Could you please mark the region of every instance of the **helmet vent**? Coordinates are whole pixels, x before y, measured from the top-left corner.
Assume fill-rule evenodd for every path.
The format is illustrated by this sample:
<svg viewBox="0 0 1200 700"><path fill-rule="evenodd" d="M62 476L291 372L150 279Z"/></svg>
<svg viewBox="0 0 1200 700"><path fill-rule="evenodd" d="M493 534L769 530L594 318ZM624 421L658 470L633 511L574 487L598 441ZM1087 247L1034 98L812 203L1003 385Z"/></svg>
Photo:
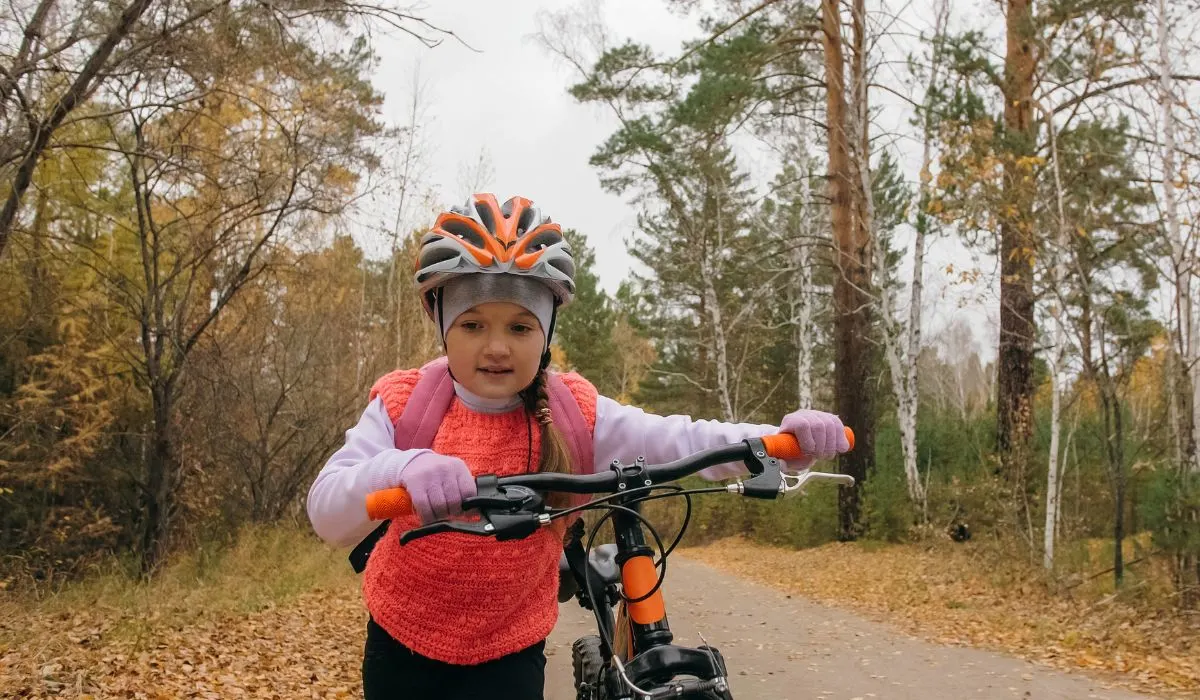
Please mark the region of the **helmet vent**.
<svg viewBox="0 0 1200 700"><path fill-rule="evenodd" d="M489 233L494 234L496 230L495 222L493 216L493 212L489 206L477 206L475 208L475 212L485 228Z"/></svg>
<svg viewBox="0 0 1200 700"><path fill-rule="evenodd" d="M553 258L548 261L548 264L561 272L569 278L573 279L575 274L574 264L569 259Z"/></svg>
<svg viewBox="0 0 1200 700"><path fill-rule="evenodd" d="M482 236L466 223L459 221L445 221L442 226L443 230L479 248L483 248L485 245Z"/></svg>
<svg viewBox="0 0 1200 700"><path fill-rule="evenodd" d="M518 233L522 233L529 230L535 223L534 218L537 212L536 208L532 207L527 207L522 212L517 225Z"/></svg>
<svg viewBox="0 0 1200 700"><path fill-rule="evenodd" d="M448 246L427 248L421 256L420 261L421 267L426 268L442 262L460 257L460 252Z"/></svg>
<svg viewBox="0 0 1200 700"><path fill-rule="evenodd" d="M531 252L549 247L563 241L562 237L558 232L551 230L546 230L536 235L528 244L525 249L527 252Z"/></svg>

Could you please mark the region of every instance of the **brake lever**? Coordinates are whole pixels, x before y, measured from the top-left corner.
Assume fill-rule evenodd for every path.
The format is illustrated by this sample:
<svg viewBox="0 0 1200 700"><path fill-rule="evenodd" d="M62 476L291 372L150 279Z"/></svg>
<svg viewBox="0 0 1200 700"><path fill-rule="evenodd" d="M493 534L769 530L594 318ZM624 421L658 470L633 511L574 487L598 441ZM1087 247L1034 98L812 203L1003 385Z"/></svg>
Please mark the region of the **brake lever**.
<svg viewBox="0 0 1200 700"><path fill-rule="evenodd" d="M511 512L532 511L540 510L543 504L543 498L536 491L524 486L499 487L497 477L489 475L477 478L477 496L464 499L462 503L463 510L478 510L484 513L491 511Z"/></svg>
<svg viewBox="0 0 1200 700"><path fill-rule="evenodd" d="M480 536L493 536L499 541L524 538L536 531L539 527L550 523L550 515L536 512L542 509L544 501L540 494L526 487L520 486L499 487L496 476L484 476L477 479L477 495L463 500L463 510L479 510L480 520L472 522L441 520L401 533L400 540L402 545L423 537L449 532L456 532Z"/></svg>
<svg viewBox="0 0 1200 700"><path fill-rule="evenodd" d="M441 520L403 532L399 538L402 546L414 540L436 534L451 532L457 532L482 536L490 535L491 533L486 531L482 521L477 523L445 520Z"/></svg>
<svg viewBox="0 0 1200 700"><path fill-rule="evenodd" d="M781 493L789 493L800 489L803 494L803 488L807 482L814 480L828 480L846 486L852 486L856 483L853 476L846 474L815 472L805 470L794 474L781 473L783 483Z"/></svg>
<svg viewBox="0 0 1200 700"><path fill-rule="evenodd" d="M744 481L740 480L735 484L730 485L730 489L747 496L764 499L774 499L784 492L784 483L781 476L780 463L778 459L769 456L761 438L751 438L744 441L750 447L750 456L744 460L744 464L753 477Z"/></svg>
<svg viewBox="0 0 1200 700"><path fill-rule="evenodd" d="M501 513L489 514L485 513L483 518L476 522L468 522L444 520L431 523L405 532L400 535L400 542L403 546L414 540L441 533L454 532L479 536L494 536L498 541L502 541L525 538L541 527L550 524L551 518L549 514L522 513L510 514Z"/></svg>

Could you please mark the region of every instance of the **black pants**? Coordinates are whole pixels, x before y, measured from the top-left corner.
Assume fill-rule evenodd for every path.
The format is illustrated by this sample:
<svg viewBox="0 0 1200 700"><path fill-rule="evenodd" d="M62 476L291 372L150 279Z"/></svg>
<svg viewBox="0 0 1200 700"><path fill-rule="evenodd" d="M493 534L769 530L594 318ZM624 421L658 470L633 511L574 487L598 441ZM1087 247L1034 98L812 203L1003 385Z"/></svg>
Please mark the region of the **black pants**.
<svg viewBox="0 0 1200 700"><path fill-rule="evenodd" d="M459 666L438 661L419 655L399 643L373 621L368 620L362 673L365 700L543 700L546 658L544 641L513 654L475 666Z"/></svg>

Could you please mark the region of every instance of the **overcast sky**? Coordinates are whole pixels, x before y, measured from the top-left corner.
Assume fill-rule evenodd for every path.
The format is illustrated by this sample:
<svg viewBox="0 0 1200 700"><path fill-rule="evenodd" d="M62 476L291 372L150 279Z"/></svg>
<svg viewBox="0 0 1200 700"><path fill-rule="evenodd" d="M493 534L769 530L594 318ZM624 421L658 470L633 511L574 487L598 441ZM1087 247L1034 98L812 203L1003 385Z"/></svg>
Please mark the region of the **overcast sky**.
<svg viewBox="0 0 1200 700"><path fill-rule="evenodd" d="M439 0L417 12L435 25L454 30L477 52L449 39L431 50L403 34L374 37L380 61L375 83L386 96L385 115L391 124L406 124L412 96L414 68L419 64L426 108L421 122L428 166L426 178L445 205L465 201L470 174L482 151L486 153L494 175L482 187L502 200L517 194L531 198L561 224L584 232L596 251L598 275L604 288L614 291L633 263L623 243L635 225L635 211L623 198L605 192L587 159L615 129L615 120L600 107L579 105L565 90L573 81L571 70L548 53L535 38L538 14L576 7L581 0ZM995 296L994 284L950 285L943 271L948 263L961 269L980 264L959 245L942 241L930 250L925 306L931 310L933 331L959 317L972 325L986 355L995 333L986 300ZM600 7L605 24L615 39L631 38L664 53L676 52L684 40L700 35L696 21L669 10L661 0L601 0Z"/></svg>

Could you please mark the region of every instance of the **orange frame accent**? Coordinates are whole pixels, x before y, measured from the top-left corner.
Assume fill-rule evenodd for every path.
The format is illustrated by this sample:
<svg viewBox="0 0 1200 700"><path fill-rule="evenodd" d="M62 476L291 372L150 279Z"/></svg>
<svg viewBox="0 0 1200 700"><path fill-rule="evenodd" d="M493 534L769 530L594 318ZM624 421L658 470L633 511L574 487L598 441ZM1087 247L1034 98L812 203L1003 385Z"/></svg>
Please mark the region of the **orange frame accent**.
<svg viewBox="0 0 1200 700"><path fill-rule="evenodd" d="M658 576L652 557L645 555L632 557L622 565L622 584L626 598L634 599L643 597L652 590L657 582ZM634 603L627 603L630 618L638 624L647 625L662 621L666 616L665 603L660 589L647 599Z"/></svg>

